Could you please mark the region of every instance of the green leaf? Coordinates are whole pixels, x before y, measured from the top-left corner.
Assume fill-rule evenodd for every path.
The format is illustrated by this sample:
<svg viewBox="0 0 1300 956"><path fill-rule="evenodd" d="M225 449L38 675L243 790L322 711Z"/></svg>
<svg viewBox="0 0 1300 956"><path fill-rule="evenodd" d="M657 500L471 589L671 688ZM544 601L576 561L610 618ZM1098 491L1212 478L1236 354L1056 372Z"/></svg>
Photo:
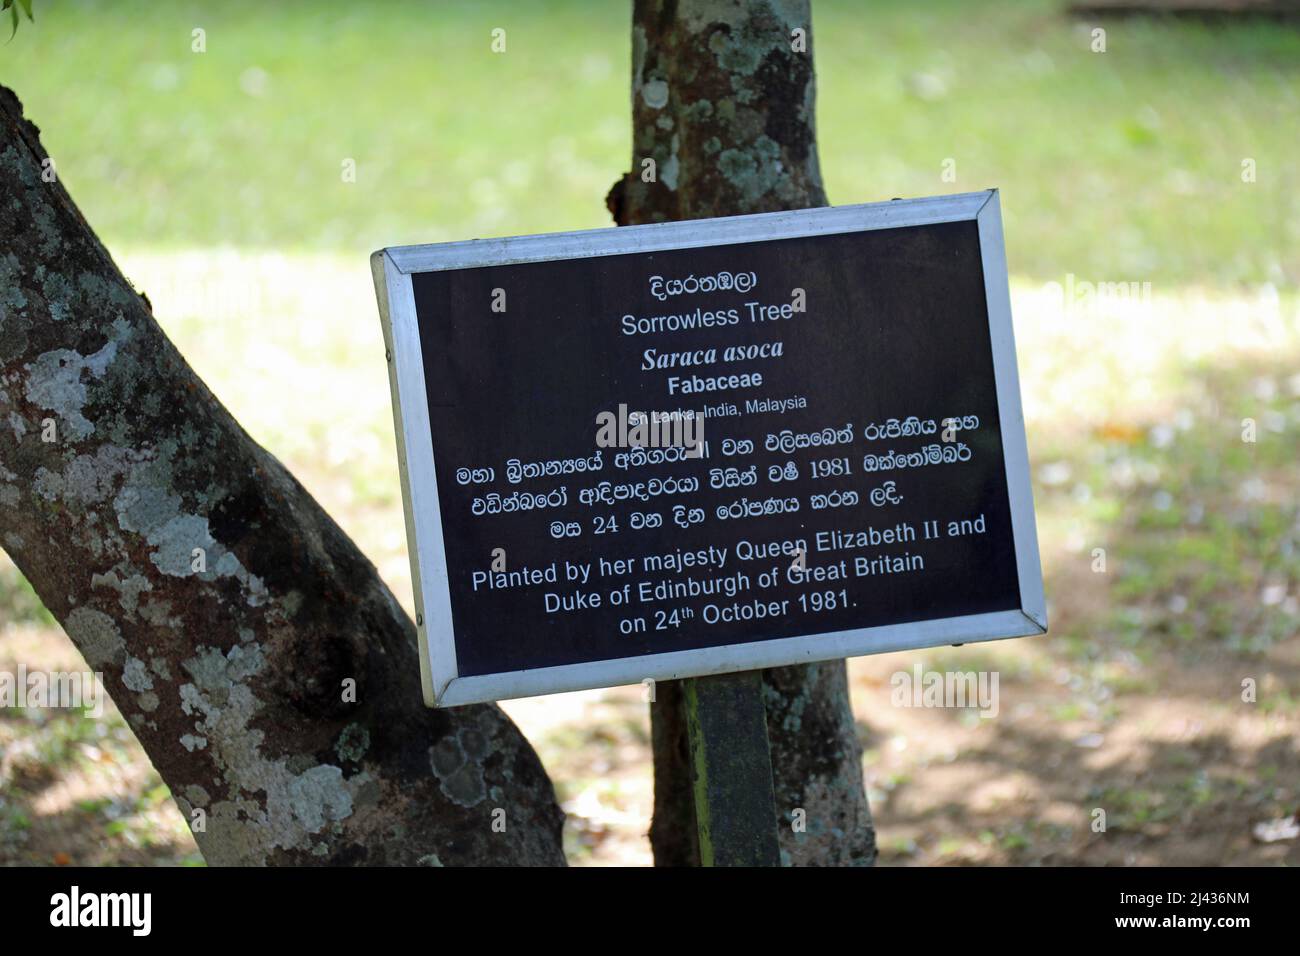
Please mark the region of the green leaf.
<svg viewBox="0 0 1300 956"><path fill-rule="evenodd" d="M0 7L0 11L9 11L11 22L11 41L15 35L20 21L20 12L25 13L29 21L34 22L33 9L33 0L4 0Z"/></svg>

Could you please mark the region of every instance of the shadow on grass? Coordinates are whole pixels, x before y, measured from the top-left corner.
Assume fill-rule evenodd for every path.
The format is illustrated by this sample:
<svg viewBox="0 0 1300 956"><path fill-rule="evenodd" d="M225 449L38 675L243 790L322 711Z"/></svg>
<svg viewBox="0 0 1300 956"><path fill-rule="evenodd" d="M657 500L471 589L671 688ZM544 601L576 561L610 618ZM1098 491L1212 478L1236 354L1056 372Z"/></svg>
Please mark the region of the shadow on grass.
<svg viewBox="0 0 1300 956"><path fill-rule="evenodd" d="M1051 630L1044 638L927 652L929 670L997 670L1001 677L999 716L986 722L963 710L873 711L859 728L868 749L884 862L1216 865L1300 863L1300 839L1263 843L1252 834L1255 825L1300 811L1300 750L1293 732L1300 709L1300 514L1300 379L1294 359L1279 357L1270 361L1220 361L1195 368L1157 416L1137 417L1083 435L1071 431L1031 434ZM1094 832L1104 810L1105 831Z"/></svg>

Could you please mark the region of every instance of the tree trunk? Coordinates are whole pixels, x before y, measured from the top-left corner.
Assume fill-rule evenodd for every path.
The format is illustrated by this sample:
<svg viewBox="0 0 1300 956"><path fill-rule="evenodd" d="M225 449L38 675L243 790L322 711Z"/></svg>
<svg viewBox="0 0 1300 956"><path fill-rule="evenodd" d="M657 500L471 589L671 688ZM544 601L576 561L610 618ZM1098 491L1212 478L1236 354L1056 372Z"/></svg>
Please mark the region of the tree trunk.
<svg viewBox="0 0 1300 956"><path fill-rule="evenodd" d="M531 746L495 705L429 712L422 705L413 627L368 560L278 461L250 439L189 367L158 326L146 299L132 290L58 181L45 182L45 153L12 92L0 90L0 541L108 689L172 792L210 864L561 864L561 815L549 780Z"/></svg>
<svg viewBox="0 0 1300 956"><path fill-rule="evenodd" d="M752 213L825 205L814 132L814 80L808 0L638 0L634 3L632 72L633 140L632 171L612 187L607 203L618 225ZM871 864L875 857L875 838L861 773L861 750L850 708L845 663L837 661L765 671L764 683L783 859L794 865ZM655 811L650 834L656 865L693 865L698 859L680 685L660 683L651 711L655 772ZM794 833L790 816L797 807L806 811L807 832Z"/></svg>

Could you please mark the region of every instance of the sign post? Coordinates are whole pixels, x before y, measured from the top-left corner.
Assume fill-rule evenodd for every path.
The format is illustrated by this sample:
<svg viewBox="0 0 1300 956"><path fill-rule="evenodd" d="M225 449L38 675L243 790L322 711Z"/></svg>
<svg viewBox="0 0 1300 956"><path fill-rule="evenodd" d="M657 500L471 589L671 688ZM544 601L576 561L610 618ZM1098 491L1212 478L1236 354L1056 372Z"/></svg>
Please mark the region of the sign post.
<svg viewBox="0 0 1300 956"><path fill-rule="evenodd" d="M682 683L693 778L694 800L701 866L780 866L778 831L761 671L746 672L688 679Z"/></svg>
<svg viewBox="0 0 1300 956"><path fill-rule="evenodd" d="M384 249L371 257L389 360L426 703L438 707L624 684L685 679L702 851L716 865L776 862L776 823L759 670L892 651L1042 634L1047 628L997 192L982 193L546 235Z"/></svg>

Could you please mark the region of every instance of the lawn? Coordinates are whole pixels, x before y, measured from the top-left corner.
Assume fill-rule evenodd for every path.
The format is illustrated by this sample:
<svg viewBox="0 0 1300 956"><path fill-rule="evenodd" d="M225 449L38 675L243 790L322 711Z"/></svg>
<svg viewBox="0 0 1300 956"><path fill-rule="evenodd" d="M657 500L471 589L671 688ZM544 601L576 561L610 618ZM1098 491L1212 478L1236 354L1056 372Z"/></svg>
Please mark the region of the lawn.
<svg viewBox="0 0 1300 956"><path fill-rule="evenodd" d="M384 245L608 225L603 195L628 164L629 5L617 2L452 3L371 2L60 2L37 2L37 18L0 52L0 79L20 92L72 192L109 246L179 249L214 246L363 255ZM1063 19L1056 0L815 3L821 156L830 195L838 204L1001 186L1012 271L1048 280L1070 273L1094 279L1157 284L1300 283L1300 197L1291 186L1300 176L1295 120L1300 111L1300 32L1253 24L1228 29L1122 21L1107 24L1106 51L1094 53L1090 26ZM491 52L491 30L506 30L506 53ZM1254 160L1255 182L1242 182L1244 160ZM356 182L342 181L346 160L355 161ZM202 30L204 53L193 52L195 30Z"/></svg>
<svg viewBox="0 0 1300 956"><path fill-rule="evenodd" d="M814 3L821 157L831 199L839 204L1000 186L1052 633L1044 639L856 660L850 670L885 863L1300 863L1298 841L1260 842L1252 828L1300 806L1300 649L1300 441L1300 153L1300 30L1108 21L1105 53L1093 52L1092 26L1064 19L1056 2ZM184 353L253 436L285 461L372 558L408 608L410 592L386 373L366 256L383 245L606 226L605 191L628 166L628 5L621 3L109 3L36 1L36 19L0 50L0 81L18 91L76 201ZM0 863L198 862L184 823L117 712L96 723L63 712L0 711ZM539 748L570 816L565 839L576 863L645 862L650 791L646 709L635 687L506 704ZM0 554L0 667L79 668L79 658L17 572ZM928 669L995 669L1003 676L1001 717L890 707L890 675L921 660ZM1123 299L1079 299L1062 293L1086 283L1126 283ZM508 31L504 55L489 49L495 27ZM1107 810L1107 833L1090 829L1095 809ZM1259 687L1255 702L1241 700L1245 679Z"/></svg>

